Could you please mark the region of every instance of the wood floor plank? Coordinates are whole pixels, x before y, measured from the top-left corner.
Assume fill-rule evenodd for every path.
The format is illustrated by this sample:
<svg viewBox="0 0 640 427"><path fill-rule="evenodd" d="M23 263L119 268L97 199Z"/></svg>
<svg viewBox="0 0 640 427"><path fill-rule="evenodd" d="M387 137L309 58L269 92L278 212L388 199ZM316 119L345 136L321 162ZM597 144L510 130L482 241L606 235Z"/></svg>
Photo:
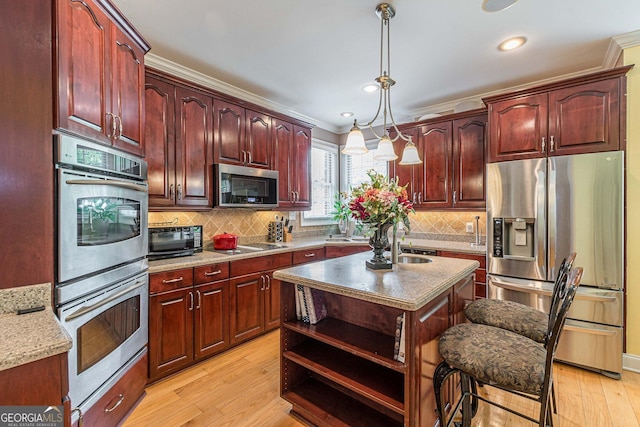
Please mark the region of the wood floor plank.
<svg viewBox="0 0 640 427"><path fill-rule="evenodd" d="M304 427L303 422L288 414L291 406L279 396L280 344L279 332L275 331L245 343L147 387L146 396L124 423L124 427ZM555 427L639 427L640 413L640 374L624 372L620 382L598 374L563 364L556 364L554 374L560 414L554 418ZM479 411L471 424L475 427L529 427L534 424L481 401ZM536 417L539 405L490 387L479 388L479 393L508 407L518 408Z"/></svg>

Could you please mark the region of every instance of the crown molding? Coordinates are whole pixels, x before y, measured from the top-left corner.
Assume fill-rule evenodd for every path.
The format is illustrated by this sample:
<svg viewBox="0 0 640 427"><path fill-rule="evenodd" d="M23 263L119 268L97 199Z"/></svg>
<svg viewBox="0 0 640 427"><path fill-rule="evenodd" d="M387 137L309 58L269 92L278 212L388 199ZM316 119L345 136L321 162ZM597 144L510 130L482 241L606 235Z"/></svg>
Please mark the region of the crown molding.
<svg viewBox="0 0 640 427"><path fill-rule="evenodd" d="M341 128L336 126L313 118L294 111L281 104L272 101L232 85L179 64L159 56L150 53L145 56L145 65L169 74L201 85L220 92L252 103L274 111L300 120L306 122L314 124L318 127L337 134Z"/></svg>

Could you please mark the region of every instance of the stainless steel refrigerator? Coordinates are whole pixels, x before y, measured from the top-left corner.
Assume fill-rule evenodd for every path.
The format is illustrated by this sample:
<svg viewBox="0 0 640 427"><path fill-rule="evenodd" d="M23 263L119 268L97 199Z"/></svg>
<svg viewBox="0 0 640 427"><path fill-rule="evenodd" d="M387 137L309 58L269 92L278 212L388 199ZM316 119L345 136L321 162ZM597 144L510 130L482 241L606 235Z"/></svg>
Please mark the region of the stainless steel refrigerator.
<svg viewBox="0 0 640 427"><path fill-rule="evenodd" d="M489 298L517 301L548 312L551 291L561 261L572 252L578 253L574 265L585 268L583 277L563 331L555 359L597 371L619 379L622 370L623 324L624 220L624 152L617 151L495 163L487 164L487 250L488 254L487 277Z"/></svg>

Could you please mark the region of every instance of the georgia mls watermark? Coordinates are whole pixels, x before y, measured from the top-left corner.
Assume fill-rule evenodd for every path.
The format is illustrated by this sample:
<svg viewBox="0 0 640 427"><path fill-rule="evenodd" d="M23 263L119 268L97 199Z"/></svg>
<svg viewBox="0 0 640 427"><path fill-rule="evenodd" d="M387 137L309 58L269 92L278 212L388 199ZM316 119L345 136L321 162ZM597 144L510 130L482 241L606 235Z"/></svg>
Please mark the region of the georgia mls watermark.
<svg viewBox="0 0 640 427"><path fill-rule="evenodd" d="M0 406L0 427L63 427L64 423L63 406Z"/></svg>

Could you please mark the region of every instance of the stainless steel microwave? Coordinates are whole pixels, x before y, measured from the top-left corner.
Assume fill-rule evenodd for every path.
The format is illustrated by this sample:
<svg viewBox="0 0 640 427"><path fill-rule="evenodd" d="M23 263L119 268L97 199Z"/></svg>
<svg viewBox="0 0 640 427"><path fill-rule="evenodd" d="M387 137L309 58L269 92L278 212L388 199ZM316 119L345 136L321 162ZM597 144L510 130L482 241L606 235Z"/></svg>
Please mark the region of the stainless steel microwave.
<svg viewBox="0 0 640 427"><path fill-rule="evenodd" d="M278 207L278 180L279 176L278 171L224 164L216 164L215 168L217 183L217 192L216 202L218 207L237 207L261 209L273 208Z"/></svg>

